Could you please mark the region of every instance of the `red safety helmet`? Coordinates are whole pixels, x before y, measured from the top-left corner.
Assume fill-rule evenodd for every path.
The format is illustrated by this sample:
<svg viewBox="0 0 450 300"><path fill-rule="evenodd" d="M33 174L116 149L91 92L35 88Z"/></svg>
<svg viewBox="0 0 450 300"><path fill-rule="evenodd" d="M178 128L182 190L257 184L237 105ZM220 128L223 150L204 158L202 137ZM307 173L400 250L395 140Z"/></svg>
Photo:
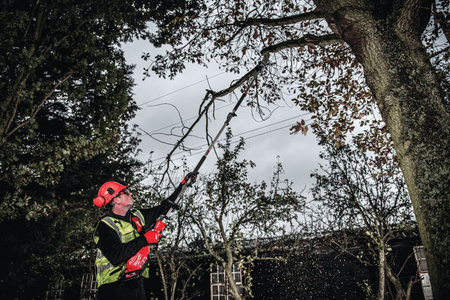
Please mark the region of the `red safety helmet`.
<svg viewBox="0 0 450 300"><path fill-rule="evenodd" d="M105 183L100 187L98 194L98 196L93 199L93 203L97 206L99 207L103 207L107 204L113 199L117 196L120 195L118 194L130 185L123 186L125 185L123 185L116 182L110 181Z"/></svg>

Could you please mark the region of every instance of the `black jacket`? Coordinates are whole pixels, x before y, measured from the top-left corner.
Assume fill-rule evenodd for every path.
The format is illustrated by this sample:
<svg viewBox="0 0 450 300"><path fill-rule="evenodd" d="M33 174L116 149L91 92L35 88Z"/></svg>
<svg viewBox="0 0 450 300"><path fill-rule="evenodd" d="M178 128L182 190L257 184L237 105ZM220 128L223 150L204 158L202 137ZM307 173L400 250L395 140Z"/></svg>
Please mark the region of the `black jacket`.
<svg viewBox="0 0 450 300"><path fill-rule="evenodd" d="M126 243L122 243L115 230L103 222L99 222L96 228L99 239L97 245L97 247L101 250L103 254L114 266L124 261L126 261L133 256L143 247L147 245L146 238L142 235ZM161 215L166 214L170 207L166 205L160 205L155 207L147 209L139 209L145 220L145 224L154 224ZM135 228L136 226L131 219L131 214L129 211L126 216L121 216L114 214L110 209L106 214L106 216L110 216L131 223Z"/></svg>

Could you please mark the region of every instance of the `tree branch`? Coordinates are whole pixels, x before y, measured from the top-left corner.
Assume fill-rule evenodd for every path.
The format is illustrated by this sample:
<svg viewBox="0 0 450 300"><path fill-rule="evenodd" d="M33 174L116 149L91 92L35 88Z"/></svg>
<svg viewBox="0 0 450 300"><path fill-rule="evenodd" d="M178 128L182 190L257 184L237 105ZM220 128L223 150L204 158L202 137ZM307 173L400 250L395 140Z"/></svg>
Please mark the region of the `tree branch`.
<svg viewBox="0 0 450 300"><path fill-rule="evenodd" d="M395 26L399 32L403 32L406 36L411 33L403 31L407 28L416 28L421 34L425 29L429 21L431 14L431 6L434 1L430 0L409 0L399 7L399 12L397 20Z"/></svg>
<svg viewBox="0 0 450 300"><path fill-rule="evenodd" d="M166 158L167 164L166 170L165 170L164 174L168 173L169 167L169 163L173 154L176 150L185 140L193 130L196 125L198 124L201 119L208 111L211 106L217 98L227 95L231 93L239 87L243 85L247 80L256 75L259 71L259 65L256 65L253 69L248 72L229 87L220 91L216 92L208 89L203 100L202 105L207 102L203 109L200 111L198 116L192 125L188 129L186 133L182 136L180 140L177 141L173 148L169 153ZM211 99L208 101L208 99L211 95Z"/></svg>
<svg viewBox="0 0 450 300"><path fill-rule="evenodd" d="M313 11L305 13L275 19L271 18L249 18L244 21L238 21L233 25L240 26L244 26L242 27L257 25L265 25L274 26L289 25L309 20L319 19L324 17L321 12L317 11Z"/></svg>
<svg viewBox="0 0 450 300"><path fill-rule="evenodd" d="M210 91L211 94L216 98L224 96L232 92L239 87L250 78L256 75L260 70L260 66L256 65L255 67L239 79L233 84L229 87L218 92L216 92Z"/></svg>
<svg viewBox="0 0 450 300"><path fill-rule="evenodd" d="M169 163L171 159L172 156L176 150L184 141L189 135L205 113L207 112L209 108L213 103L216 98L213 94L211 101L210 100L199 114L195 121L194 122L188 129L186 133L182 136L180 140L177 141L173 148L168 154L166 159L167 163L166 169L163 176L161 180L163 180L165 174L167 174L169 170ZM203 100L203 103L206 102L209 97L212 93L211 91L207 91L207 92Z"/></svg>
<svg viewBox="0 0 450 300"><path fill-rule="evenodd" d="M290 40L275 44L265 48L261 52L262 56L269 53L275 53L285 49L295 48L308 45L323 46L329 45L337 43L341 43L345 42L336 34L332 34L321 36L317 36L309 34L305 34L302 38L298 39Z"/></svg>

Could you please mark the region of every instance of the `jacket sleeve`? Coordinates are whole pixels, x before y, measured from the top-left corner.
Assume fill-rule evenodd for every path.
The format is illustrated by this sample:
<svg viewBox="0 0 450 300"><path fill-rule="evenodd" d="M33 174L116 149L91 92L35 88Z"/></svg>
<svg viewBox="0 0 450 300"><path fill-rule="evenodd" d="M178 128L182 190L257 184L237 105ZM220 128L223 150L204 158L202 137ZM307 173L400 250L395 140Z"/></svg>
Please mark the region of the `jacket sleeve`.
<svg viewBox="0 0 450 300"><path fill-rule="evenodd" d="M153 230L153 228L157 221L161 215L165 215L168 211L170 207L170 206L163 201L162 204L148 209L139 209L140 213L141 212L145 219L145 224L149 226L149 228L147 229Z"/></svg>
<svg viewBox="0 0 450 300"><path fill-rule="evenodd" d="M101 221L96 228L99 239L97 245L97 246L102 252L105 257L115 266L122 262L126 261L133 256L143 247L147 245L147 242L144 236L140 236L135 239L130 241L126 243L122 243L119 237L115 231L110 227Z"/></svg>
<svg viewBox="0 0 450 300"><path fill-rule="evenodd" d="M174 202L181 191L183 184L180 184L168 198L163 201L160 205L151 208L145 209L139 209L139 210L143 215L145 219L146 229L147 230L151 230L153 229L155 225L157 220L159 219L161 215L166 215L170 208L174 207L172 206L174 205L169 202Z"/></svg>
<svg viewBox="0 0 450 300"><path fill-rule="evenodd" d="M162 215L166 215L169 210L174 205L169 202L174 202L177 197L181 191L182 187L181 183L168 198L163 201L160 205L147 209L140 209L140 210L144 217L146 222L146 225L150 227L149 229L153 229L153 227L156 223L156 222L160 217Z"/></svg>

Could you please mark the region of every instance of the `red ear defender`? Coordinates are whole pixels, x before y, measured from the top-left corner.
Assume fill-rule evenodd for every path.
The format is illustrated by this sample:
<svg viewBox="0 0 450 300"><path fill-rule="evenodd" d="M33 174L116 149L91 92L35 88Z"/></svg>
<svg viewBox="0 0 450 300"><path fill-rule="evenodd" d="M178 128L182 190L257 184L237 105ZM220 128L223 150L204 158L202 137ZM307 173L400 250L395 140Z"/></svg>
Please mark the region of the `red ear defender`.
<svg viewBox="0 0 450 300"><path fill-rule="evenodd" d="M106 201L104 197L102 196L98 196L93 199L94 206L95 205L99 207L101 207L105 205L106 203Z"/></svg>

